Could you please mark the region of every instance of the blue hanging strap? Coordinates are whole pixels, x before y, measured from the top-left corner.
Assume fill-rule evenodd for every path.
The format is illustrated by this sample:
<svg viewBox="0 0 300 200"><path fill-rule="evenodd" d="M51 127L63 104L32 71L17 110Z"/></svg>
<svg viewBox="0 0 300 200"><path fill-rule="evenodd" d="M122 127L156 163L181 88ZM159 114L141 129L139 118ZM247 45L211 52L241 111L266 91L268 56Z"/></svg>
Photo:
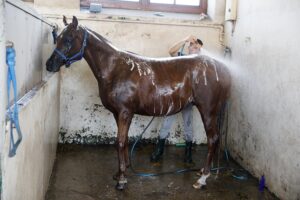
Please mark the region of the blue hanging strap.
<svg viewBox="0 0 300 200"><path fill-rule="evenodd" d="M12 157L16 155L16 151L22 140L22 133L20 128L18 114L17 93L17 85L15 71L15 51L12 45L6 48L6 62L8 66L7 85L7 90L8 104L10 100L10 88L11 82L13 87L14 101L14 105L12 110L9 105L8 107L8 117L10 121L10 138L9 153L9 157ZM15 127L16 131L17 129L17 134L18 138L16 142L15 141L13 132Z"/></svg>
<svg viewBox="0 0 300 200"><path fill-rule="evenodd" d="M53 28L52 32L53 42L55 45L57 41L57 28L55 28L57 27Z"/></svg>
<svg viewBox="0 0 300 200"><path fill-rule="evenodd" d="M184 45L181 47L179 53L178 51L178 56L184 56L183 51L185 46L185 42Z"/></svg>

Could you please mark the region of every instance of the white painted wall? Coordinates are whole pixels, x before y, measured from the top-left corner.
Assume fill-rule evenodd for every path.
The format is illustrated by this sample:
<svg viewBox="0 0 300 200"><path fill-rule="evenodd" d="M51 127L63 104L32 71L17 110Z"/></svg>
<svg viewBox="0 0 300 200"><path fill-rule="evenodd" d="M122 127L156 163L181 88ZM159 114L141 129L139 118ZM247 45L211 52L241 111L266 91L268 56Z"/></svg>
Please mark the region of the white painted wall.
<svg viewBox="0 0 300 200"><path fill-rule="evenodd" d="M106 15L93 15L81 13L73 13L70 17L75 14L78 18L80 23L101 34L111 41L114 45L121 49L128 50L146 56L159 57L168 56L168 50L172 44L185 37L189 34L193 34L202 39L206 50L213 52L222 53L222 48L220 41L222 27L205 22L188 20L156 19L137 17L127 17L126 20L108 19ZM101 143L114 143L117 129L115 121L111 113L102 106L98 92L98 84L86 62L84 60L74 64L69 68L61 67L61 103L60 114L61 118L60 125L61 129L60 142L67 143L86 143L90 144ZM195 107L193 124L194 132L194 139L196 143L206 143L206 137L200 116ZM150 120L151 117L135 116L129 131L129 136L134 137L139 135ZM178 122L174 123L169 140L170 143L184 142L182 131L183 131L181 113L178 116ZM156 139L161 126L162 118L156 118L150 127L143 136L148 139ZM56 23L62 25L61 15L54 15L52 8L51 11L43 11L48 15L50 20L55 20Z"/></svg>
<svg viewBox="0 0 300 200"><path fill-rule="evenodd" d="M48 38L51 33L51 28L40 21L21 10L10 4L6 2L5 7L5 17L6 21L5 25L6 39L14 43L14 47L16 51L16 73L18 88L18 96L19 98L32 89L37 83L41 82L42 78L43 71L42 60L42 49L44 43L48 44ZM30 7L26 6L22 1L14 0L7 0L28 12L38 17L39 16L35 10Z"/></svg>
<svg viewBox="0 0 300 200"><path fill-rule="evenodd" d="M6 200L39 200L43 199L47 189L55 157L59 128L59 103L60 99L59 92L59 73L48 77L44 67L45 60L42 58L44 53L49 54L50 42L52 44L50 28L33 17L6 3L4 11L6 16L0 19L0 51L1 55L5 55L4 46L5 38L13 42L16 52L16 74L18 83L19 101L23 106L19 107L19 113L20 125L23 135L23 139L17 151L17 155L12 158L8 158L9 142L10 136L7 128L5 134L3 129L4 121L4 115L6 108L6 85L1 83L6 82L7 67L3 59L6 56L1 56L0 67L0 89L1 139L4 143L1 147L1 154L2 190L1 199ZM36 12L26 6L23 2L14 0L8 0L11 2L33 14L40 17ZM4 15L2 3L0 6L0 16ZM5 18L5 37L2 37L4 32L3 24Z"/></svg>
<svg viewBox="0 0 300 200"><path fill-rule="evenodd" d="M225 5L226 1L222 0L209 0L208 3L207 14L212 21L213 19L214 23L216 23L223 24L225 17Z"/></svg>
<svg viewBox="0 0 300 200"><path fill-rule="evenodd" d="M42 200L47 190L52 169L55 157L56 157L56 150L59 127L59 74L50 77L47 81L36 87L24 96L20 101L24 106L20 107L20 112L19 116L20 120L20 126L22 130L23 136L22 142L17 150L16 156L11 158L8 157L9 145L9 133L7 128L5 143L3 150L2 170L3 182L3 189L2 194L3 200Z"/></svg>
<svg viewBox="0 0 300 200"><path fill-rule="evenodd" d="M1 56L0 59L0 105L0 133L4 132L5 124L5 112L7 103L6 86L7 69L5 56ZM0 2L0 55L6 55L5 44L6 40L5 40L4 17L5 17L4 12L4 1L2 0ZM0 152L1 152L3 140L2 139L3 134L1 134L0 148Z"/></svg>
<svg viewBox="0 0 300 200"><path fill-rule="evenodd" d="M300 125L300 55L299 51L300 33L299 21L300 17L300 1L296 0L288 1L254 0L250 1L240 0L238 4L238 17L233 36L231 32L233 27L231 21L225 24L227 46L232 47L232 65L233 83L230 112L229 137L228 143L232 156L247 169L258 177L265 175L267 187L282 199L296 200L300 198L300 139L299 135Z"/></svg>
<svg viewBox="0 0 300 200"><path fill-rule="evenodd" d="M6 80L7 70L5 56L0 56L0 135L1 133L0 140L0 158L2 158L2 149L4 142L5 122L5 114L7 102L6 89ZM6 55L5 46L5 36L4 21L5 17L4 12L4 0L1 0L0 3L0 55ZM0 162L0 178L1 184L2 182L2 162ZM2 184L0 186L0 191L2 191Z"/></svg>

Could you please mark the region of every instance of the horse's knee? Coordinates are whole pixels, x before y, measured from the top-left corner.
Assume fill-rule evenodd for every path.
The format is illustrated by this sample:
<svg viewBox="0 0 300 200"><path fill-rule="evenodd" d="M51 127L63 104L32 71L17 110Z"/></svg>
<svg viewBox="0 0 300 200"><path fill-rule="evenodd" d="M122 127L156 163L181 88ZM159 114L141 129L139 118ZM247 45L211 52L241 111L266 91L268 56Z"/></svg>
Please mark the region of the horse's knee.
<svg viewBox="0 0 300 200"><path fill-rule="evenodd" d="M118 145L118 147L122 149L122 148L126 147L125 146L124 142L119 142Z"/></svg>
<svg viewBox="0 0 300 200"><path fill-rule="evenodd" d="M116 141L115 145L117 150L118 151L124 149L125 149L125 143L121 141Z"/></svg>
<svg viewBox="0 0 300 200"><path fill-rule="evenodd" d="M120 120L124 121L128 121L132 119L132 115L129 111L125 110L121 112L120 111L119 118Z"/></svg>
<svg viewBox="0 0 300 200"><path fill-rule="evenodd" d="M214 134L213 136L208 138L208 144L210 145L214 145L218 143L219 141L219 135L218 134Z"/></svg>

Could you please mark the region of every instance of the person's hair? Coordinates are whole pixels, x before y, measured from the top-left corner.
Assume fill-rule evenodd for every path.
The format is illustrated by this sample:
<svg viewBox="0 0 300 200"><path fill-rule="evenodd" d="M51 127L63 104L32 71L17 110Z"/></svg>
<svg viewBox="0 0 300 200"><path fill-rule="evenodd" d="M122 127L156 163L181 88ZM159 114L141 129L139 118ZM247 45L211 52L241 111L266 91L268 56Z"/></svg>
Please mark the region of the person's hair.
<svg viewBox="0 0 300 200"><path fill-rule="evenodd" d="M202 46L203 46L203 42L199 39L197 39L197 42Z"/></svg>

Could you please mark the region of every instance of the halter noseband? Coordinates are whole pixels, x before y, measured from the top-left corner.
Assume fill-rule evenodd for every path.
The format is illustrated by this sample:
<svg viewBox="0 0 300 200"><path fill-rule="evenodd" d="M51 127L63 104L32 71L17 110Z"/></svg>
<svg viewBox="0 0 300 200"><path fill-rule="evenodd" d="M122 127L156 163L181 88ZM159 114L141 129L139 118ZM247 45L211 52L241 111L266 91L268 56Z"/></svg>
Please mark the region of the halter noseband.
<svg viewBox="0 0 300 200"><path fill-rule="evenodd" d="M74 62L81 60L83 58L84 50L87 44L87 35L88 37L87 31L88 30L84 29L85 30L84 35L83 43L81 48L80 51L71 57L67 58L69 57L65 56L61 51L59 51L56 47L54 51L62 58L65 63L66 67L68 67Z"/></svg>

